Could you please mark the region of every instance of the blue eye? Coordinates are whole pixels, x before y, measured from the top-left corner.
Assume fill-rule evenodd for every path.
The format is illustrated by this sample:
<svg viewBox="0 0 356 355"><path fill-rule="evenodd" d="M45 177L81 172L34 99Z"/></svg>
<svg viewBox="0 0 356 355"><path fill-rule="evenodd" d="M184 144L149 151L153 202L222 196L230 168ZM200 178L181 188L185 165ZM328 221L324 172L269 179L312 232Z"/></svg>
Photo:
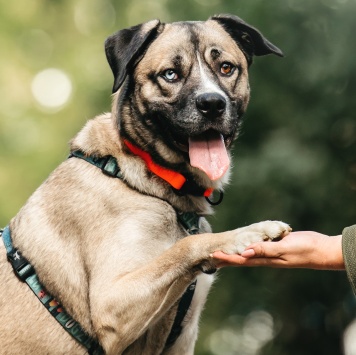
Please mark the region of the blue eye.
<svg viewBox="0 0 356 355"><path fill-rule="evenodd" d="M175 70L171 69L168 69L163 72L162 77L166 80L170 82L174 82L178 80L179 80L179 76Z"/></svg>

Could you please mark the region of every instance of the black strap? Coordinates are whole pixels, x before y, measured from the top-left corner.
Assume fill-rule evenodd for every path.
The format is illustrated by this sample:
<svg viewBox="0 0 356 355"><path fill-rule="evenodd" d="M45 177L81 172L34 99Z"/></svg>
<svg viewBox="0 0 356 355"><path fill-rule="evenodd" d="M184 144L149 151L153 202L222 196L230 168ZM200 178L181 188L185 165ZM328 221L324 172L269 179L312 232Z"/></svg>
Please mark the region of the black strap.
<svg viewBox="0 0 356 355"><path fill-rule="evenodd" d="M186 315L190 307L194 294L197 282L196 279L186 290L179 302L175 319L172 326L171 331L167 339L165 347L167 348L172 346L175 342L181 333L183 328L183 322Z"/></svg>
<svg viewBox="0 0 356 355"><path fill-rule="evenodd" d="M187 178L187 179L179 190L176 189L172 187L173 191L177 193L179 195L187 195L200 196L204 196L206 189L197 184L194 180L191 180Z"/></svg>
<svg viewBox="0 0 356 355"><path fill-rule="evenodd" d="M32 266L22 255L16 248L13 248L7 255L7 259L11 264L16 275L21 281L25 282L27 278L35 272Z"/></svg>
<svg viewBox="0 0 356 355"><path fill-rule="evenodd" d="M170 332L166 342L166 347L172 346L181 333L183 328L183 322L192 302L197 281L195 280L186 290L178 304L177 313ZM73 151L69 156L69 158L76 157L84 160L92 164L101 169L103 173L111 177L122 179L121 171L116 159L111 156L102 157L86 156L82 151ZM178 213L177 218L185 230L190 234L199 234L199 221L200 217L195 213L189 212L187 213Z"/></svg>

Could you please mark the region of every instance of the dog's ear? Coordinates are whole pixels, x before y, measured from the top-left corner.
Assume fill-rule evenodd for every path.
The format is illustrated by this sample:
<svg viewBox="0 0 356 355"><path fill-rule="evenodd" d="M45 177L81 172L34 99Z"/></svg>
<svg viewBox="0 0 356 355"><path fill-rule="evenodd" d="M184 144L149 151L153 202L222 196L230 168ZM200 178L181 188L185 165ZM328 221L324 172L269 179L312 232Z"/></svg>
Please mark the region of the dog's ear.
<svg viewBox="0 0 356 355"><path fill-rule="evenodd" d="M237 43L245 55L250 66L253 56L261 56L271 54L275 54L279 56L283 57L282 51L265 38L258 30L248 24L240 18L234 15L223 14L219 15L211 16L210 20L214 20L218 22L225 30Z"/></svg>
<svg viewBox="0 0 356 355"><path fill-rule="evenodd" d="M126 29L120 30L105 40L105 50L106 56L114 76L114 83L112 92L115 93L120 88L124 81L128 72L142 57L145 50L157 35L157 31L160 24L160 20L154 20Z"/></svg>

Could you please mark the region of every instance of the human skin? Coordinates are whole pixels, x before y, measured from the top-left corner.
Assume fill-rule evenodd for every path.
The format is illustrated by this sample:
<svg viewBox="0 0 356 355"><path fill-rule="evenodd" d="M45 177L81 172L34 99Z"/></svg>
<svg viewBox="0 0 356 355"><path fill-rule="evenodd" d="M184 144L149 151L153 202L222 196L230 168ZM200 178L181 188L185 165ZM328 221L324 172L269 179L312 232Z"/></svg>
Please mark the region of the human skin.
<svg viewBox="0 0 356 355"><path fill-rule="evenodd" d="M232 266L261 266L279 268L304 268L324 270L345 270L344 261L342 251L342 236L340 235L330 237L326 235L310 231L300 231L298 232L292 232L279 241L255 243L247 247L241 255L236 254L232 255L228 255L220 251L213 253L212 256L215 260L217 267Z"/></svg>

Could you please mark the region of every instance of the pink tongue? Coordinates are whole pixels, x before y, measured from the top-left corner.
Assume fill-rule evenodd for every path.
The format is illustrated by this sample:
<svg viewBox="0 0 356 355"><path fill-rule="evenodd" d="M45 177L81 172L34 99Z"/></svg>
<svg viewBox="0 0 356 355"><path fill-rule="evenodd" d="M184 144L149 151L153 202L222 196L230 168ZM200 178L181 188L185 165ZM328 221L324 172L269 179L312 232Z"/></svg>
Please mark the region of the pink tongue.
<svg viewBox="0 0 356 355"><path fill-rule="evenodd" d="M222 135L215 133L211 133L192 138L189 138L189 149L190 165L204 171L212 181L219 179L225 174L230 164L230 160L228 156Z"/></svg>

